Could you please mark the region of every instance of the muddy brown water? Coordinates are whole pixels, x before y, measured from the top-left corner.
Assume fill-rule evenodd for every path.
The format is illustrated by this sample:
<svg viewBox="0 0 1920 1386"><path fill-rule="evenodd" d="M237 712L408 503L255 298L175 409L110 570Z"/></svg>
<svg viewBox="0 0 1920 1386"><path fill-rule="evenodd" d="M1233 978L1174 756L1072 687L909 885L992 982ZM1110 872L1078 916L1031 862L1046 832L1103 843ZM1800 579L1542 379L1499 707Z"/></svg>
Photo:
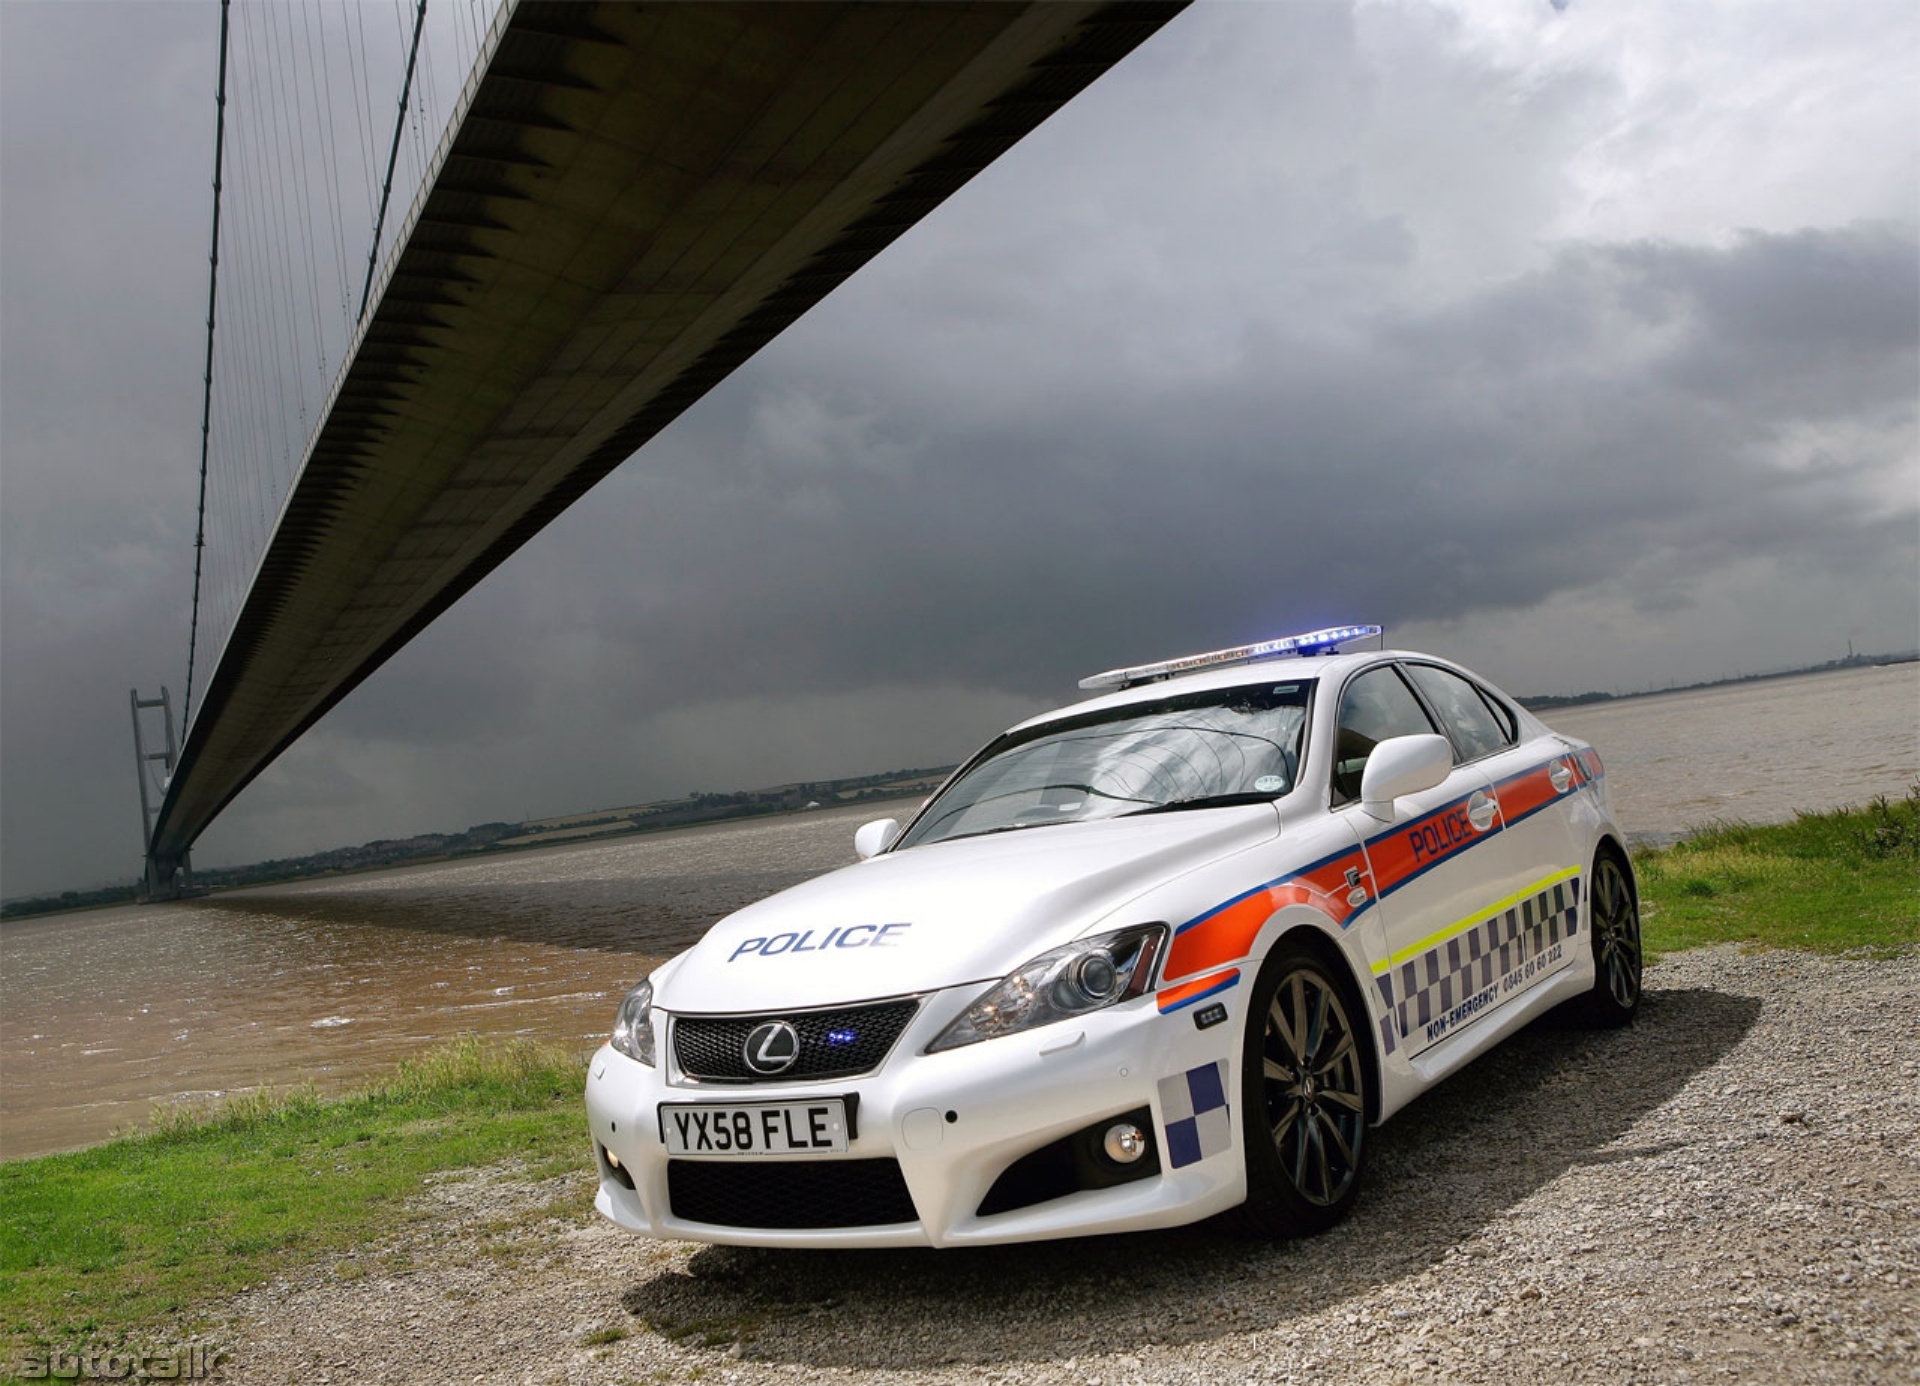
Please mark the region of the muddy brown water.
<svg viewBox="0 0 1920 1386"><path fill-rule="evenodd" d="M310 1082L327 1092L388 1070L405 1055L458 1034L533 1038L588 1049L605 1035L618 994L728 911L852 859L852 832L864 820L911 804L833 810L229 893L189 902L111 909L9 924L0 929L0 965L8 1000L0 1010L0 1157L11 1158L88 1144L146 1119L156 1102L197 1101L249 1088ZM1550 724L1593 741L1606 760L1617 815L1633 834L1658 840L1714 818L1782 819L1794 812L1900 794L1920 777L1920 665L1908 664L1634 699L1548 714Z"/></svg>

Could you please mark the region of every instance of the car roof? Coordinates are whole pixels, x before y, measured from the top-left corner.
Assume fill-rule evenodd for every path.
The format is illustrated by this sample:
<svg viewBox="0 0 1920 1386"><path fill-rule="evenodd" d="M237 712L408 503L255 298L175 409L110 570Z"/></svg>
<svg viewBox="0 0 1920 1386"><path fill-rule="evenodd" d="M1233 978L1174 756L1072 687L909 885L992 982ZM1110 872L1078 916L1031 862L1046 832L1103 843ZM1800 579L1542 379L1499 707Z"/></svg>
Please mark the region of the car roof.
<svg viewBox="0 0 1920 1386"><path fill-rule="evenodd" d="M1286 655L1209 668L1186 674L1145 682L1038 714L1008 729L1015 733L1056 720L1138 704L1156 702L1171 696L1271 682L1295 682L1336 677L1351 669L1389 659L1403 658L1447 664L1451 662L1424 653L1399 650L1371 650L1351 653L1302 657Z"/></svg>

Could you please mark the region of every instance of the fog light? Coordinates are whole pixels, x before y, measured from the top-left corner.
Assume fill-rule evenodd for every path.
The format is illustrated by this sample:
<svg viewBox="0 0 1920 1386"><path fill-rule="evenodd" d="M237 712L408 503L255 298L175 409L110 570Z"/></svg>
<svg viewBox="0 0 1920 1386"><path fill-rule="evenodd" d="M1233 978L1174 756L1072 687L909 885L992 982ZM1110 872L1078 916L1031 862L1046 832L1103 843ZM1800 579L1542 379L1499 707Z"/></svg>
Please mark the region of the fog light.
<svg viewBox="0 0 1920 1386"><path fill-rule="evenodd" d="M610 1148L603 1147L603 1151L609 1166L617 1170L622 1166L619 1158L615 1152Z"/></svg>
<svg viewBox="0 0 1920 1386"><path fill-rule="evenodd" d="M1108 1128L1103 1139L1103 1147L1106 1155L1117 1163L1130 1164L1138 1160L1146 1153L1147 1145L1146 1137L1139 1127L1129 1122L1119 1122Z"/></svg>

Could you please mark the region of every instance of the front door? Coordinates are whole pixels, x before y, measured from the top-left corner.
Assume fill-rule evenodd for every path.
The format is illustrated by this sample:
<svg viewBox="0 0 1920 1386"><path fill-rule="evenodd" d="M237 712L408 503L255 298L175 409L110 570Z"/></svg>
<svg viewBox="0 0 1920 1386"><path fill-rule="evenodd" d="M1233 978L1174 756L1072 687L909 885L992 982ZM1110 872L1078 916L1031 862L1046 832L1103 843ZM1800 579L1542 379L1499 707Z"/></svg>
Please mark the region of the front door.
<svg viewBox="0 0 1920 1386"><path fill-rule="evenodd" d="M1440 731L1399 670L1390 664L1363 671L1347 684L1340 707L1332 798L1366 845L1372 889L1384 940L1384 955L1373 959L1374 981L1388 1015L1387 1043L1411 1055L1426 1049L1492 1007L1502 997L1500 964L1514 957L1510 943L1503 952L1483 926L1499 896L1499 874L1489 858L1500 826L1498 807L1485 771L1473 763L1457 764L1440 786L1396 800L1391 820L1378 820L1358 804L1361 774L1373 746L1388 737Z"/></svg>

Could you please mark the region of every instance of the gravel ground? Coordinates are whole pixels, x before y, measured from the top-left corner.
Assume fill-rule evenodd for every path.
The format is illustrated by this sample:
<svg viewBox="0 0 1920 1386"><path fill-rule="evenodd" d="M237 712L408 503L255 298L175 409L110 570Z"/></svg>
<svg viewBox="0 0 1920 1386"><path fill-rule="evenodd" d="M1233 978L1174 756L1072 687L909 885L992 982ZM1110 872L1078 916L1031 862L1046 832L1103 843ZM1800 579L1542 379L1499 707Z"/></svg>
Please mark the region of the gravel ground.
<svg viewBox="0 0 1920 1386"><path fill-rule="evenodd" d="M496 1170L436 1184L447 1217L414 1241L362 1252L302 1281L254 1288L231 1303L229 1378L252 1382L769 1382L813 1378L850 1381L1165 1382L1920 1382L1920 955L1879 962L1718 948L1675 955L1649 971L1645 1010L1633 1028L1604 1034L1536 1027L1379 1129L1367 1188L1353 1218L1321 1238L1281 1245L1253 1244L1214 1224L1167 1233L957 1252L783 1253L647 1243L592 1217L539 1218L555 1195L588 1196L583 1179L537 1188Z"/></svg>

